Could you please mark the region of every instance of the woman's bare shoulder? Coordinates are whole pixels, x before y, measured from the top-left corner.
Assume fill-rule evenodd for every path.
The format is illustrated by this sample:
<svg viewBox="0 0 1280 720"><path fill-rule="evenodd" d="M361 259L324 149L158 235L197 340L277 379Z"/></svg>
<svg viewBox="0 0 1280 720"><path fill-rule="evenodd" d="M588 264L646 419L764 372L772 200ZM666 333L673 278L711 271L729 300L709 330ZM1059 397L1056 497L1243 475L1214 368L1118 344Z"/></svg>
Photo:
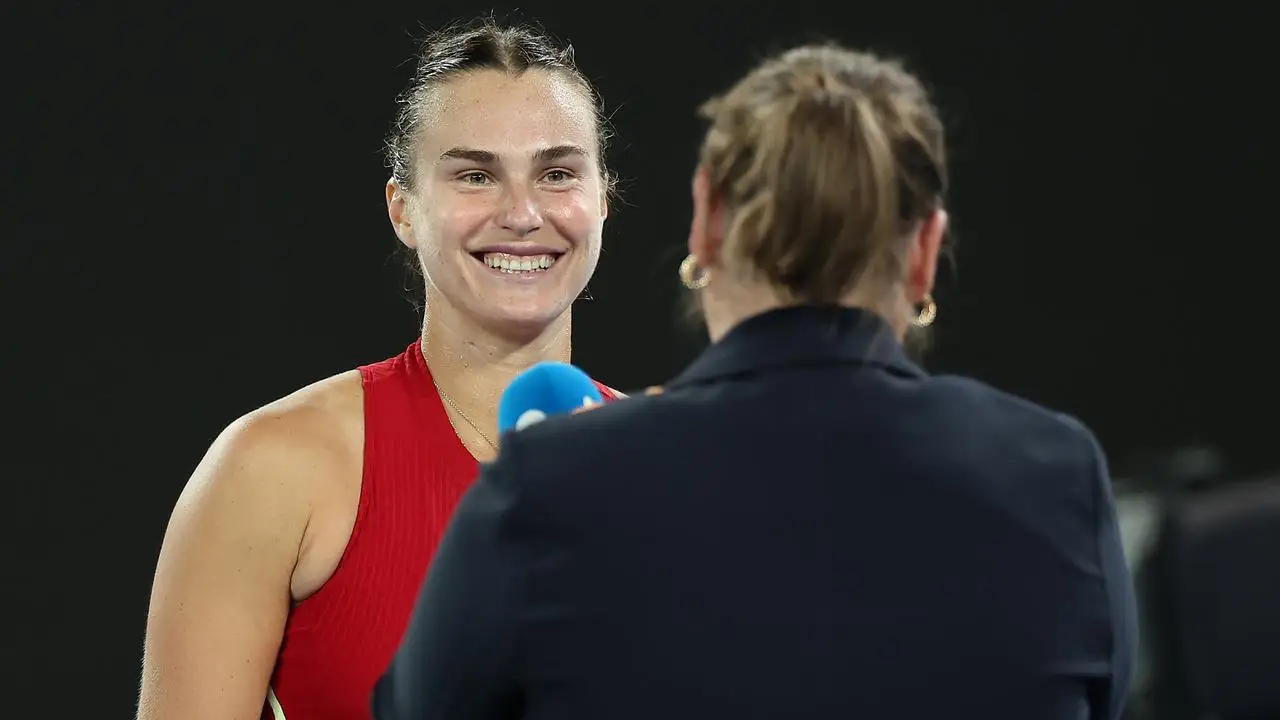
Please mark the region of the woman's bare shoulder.
<svg viewBox="0 0 1280 720"><path fill-rule="evenodd" d="M192 501L212 490L234 503L236 497L243 495L266 501L274 497L289 501L279 506L280 511L309 512L331 484L348 475L354 465L358 475L363 431L362 392L359 373L352 370L312 384L245 414L228 425L213 443L190 480L183 496Z"/></svg>
<svg viewBox="0 0 1280 720"><path fill-rule="evenodd" d="M232 426L249 435L249 442L254 445L263 444L265 450L286 453L329 453L345 451L346 440L359 436L363 427L363 391L359 372L353 370L313 383L253 411L238 419Z"/></svg>
<svg viewBox="0 0 1280 720"><path fill-rule="evenodd" d="M332 504L330 489L350 477L352 462L359 464L359 452L353 460L349 435L361 422L360 377L343 374L303 389L245 415L230 424L213 443L186 484L174 508L157 563L147 627L140 718L172 717L215 708L222 717L249 717L260 709L287 619L296 571L302 561L302 549L314 531L313 515Z"/></svg>

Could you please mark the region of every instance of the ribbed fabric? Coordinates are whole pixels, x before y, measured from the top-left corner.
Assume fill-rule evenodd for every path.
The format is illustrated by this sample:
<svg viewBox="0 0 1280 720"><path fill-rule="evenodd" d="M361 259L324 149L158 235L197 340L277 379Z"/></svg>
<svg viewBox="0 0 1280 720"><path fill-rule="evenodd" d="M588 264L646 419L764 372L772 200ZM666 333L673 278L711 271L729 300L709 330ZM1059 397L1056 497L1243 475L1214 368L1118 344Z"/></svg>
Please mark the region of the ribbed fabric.
<svg viewBox="0 0 1280 720"><path fill-rule="evenodd" d="M359 368L363 383L365 432L363 476L356 522L338 568L320 590L296 606L289 617L271 685L287 720L365 720L370 717L369 700L374 684L390 662L404 632L431 559L453 510L477 474L477 463L455 434L416 341L395 358ZM607 400L616 398L617 392L599 385ZM269 707L264 709L263 720L274 718Z"/></svg>

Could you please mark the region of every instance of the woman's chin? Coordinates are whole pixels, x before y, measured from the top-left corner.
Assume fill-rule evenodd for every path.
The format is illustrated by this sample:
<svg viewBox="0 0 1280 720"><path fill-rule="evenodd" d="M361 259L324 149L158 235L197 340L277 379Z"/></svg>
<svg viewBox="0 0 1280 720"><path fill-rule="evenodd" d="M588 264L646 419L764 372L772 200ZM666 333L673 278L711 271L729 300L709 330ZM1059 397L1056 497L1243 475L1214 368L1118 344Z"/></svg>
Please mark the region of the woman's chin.
<svg viewBox="0 0 1280 720"><path fill-rule="evenodd" d="M530 341L563 324L568 320L568 312L571 304L559 301L513 303L503 306L485 308L483 315L483 324L499 335L523 341Z"/></svg>

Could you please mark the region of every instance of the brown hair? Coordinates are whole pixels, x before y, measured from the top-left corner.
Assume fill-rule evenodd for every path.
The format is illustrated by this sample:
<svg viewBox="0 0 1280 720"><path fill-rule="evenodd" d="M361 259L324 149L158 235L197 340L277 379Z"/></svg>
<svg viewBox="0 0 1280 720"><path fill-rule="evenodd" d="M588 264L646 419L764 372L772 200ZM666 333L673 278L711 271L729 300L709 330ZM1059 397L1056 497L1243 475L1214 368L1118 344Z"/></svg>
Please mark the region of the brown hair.
<svg viewBox="0 0 1280 720"><path fill-rule="evenodd" d="M832 45L798 47L762 63L726 93L703 104L699 114L711 123L701 150L701 165L708 173L712 193L724 201L728 220L726 253L746 261L766 280L798 302L836 303L864 278L888 283L900 276L906 248L902 241L912 226L941 206L947 185L943 126L921 83L894 61Z"/></svg>
<svg viewBox="0 0 1280 720"><path fill-rule="evenodd" d="M490 14L441 28L424 39L417 55L417 67L409 86L397 99L399 108L385 141L385 159L393 180L404 190L414 190L416 145L425 119L424 108L433 89L465 73L487 70L494 70L517 76L534 69L561 74L577 85L595 108L597 135L597 159L603 185L608 195L616 195L616 177L607 167L605 156L612 133L597 90L576 65L573 45L562 45L533 27L525 25L503 25ZM395 244L408 275L421 278L422 269L415 252L400 243ZM414 283L405 287L416 307L421 286Z"/></svg>
<svg viewBox="0 0 1280 720"><path fill-rule="evenodd" d="M437 31L425 39L417 56L417 68L408 88L397 98L400 106L385 144L386 161L394 179L402 188L414 188L414 148L424 120L424 105L433 89L464 73L486 70L495 70L517 76L534 69L561 74L577 85L595 108L597 124L598 159L601 175L607 189L613 191L613 177L606 167L605 154L611 134L596 88L576 66L573 45L562 45L531 26L501 25L489 14L464 23L454 24Z"/></svg>

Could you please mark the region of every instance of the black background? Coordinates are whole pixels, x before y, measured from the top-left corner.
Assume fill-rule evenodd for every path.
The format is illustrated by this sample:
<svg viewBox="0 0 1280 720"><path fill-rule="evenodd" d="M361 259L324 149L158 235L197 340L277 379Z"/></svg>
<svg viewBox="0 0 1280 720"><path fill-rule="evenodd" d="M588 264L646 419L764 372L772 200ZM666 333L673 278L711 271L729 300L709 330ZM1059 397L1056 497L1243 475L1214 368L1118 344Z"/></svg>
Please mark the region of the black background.
<svg viewBox="0 0 1280 720"><path fill-rule="evenodd" d="M381 146L420 31L481 8L377 4L346 10L53 2L5 4L10 136L2 262L10 407L19 429L9 432L2 476L10 490L12 632L5 655L21 661L20 682L58 703L48 717L71 716L81 702L98 717L126 717L134 701L151 576L168 513L187 476L215 434L236 416L309 382L403 350L419 327L384 209ZM624 201L612 209L599 271L575 311L575 361L615 387L629 390L668 379L694 355L703 338L683 320L675 271L687 236L689 180L701 131L693 109L768 52L797 41L833 38L903 56L932 85L951 129L957 269L942 278L937 338L926 363L933 371L966 373L1081 417L1098 433L1118 472L1140 472L1143 454L1195 443L1217 444L1240 469L1276 469L1271 443L1275 350L1270 296L1272 171L1263 150L1271 131L1267 27L1220 5L1145 7L1133 0L1109 6L1050 3L786 3L761 6L525 5L515 19L534 18L575 45L583 69L598 83L619 134L609 160L624 178Z"/></svg>

